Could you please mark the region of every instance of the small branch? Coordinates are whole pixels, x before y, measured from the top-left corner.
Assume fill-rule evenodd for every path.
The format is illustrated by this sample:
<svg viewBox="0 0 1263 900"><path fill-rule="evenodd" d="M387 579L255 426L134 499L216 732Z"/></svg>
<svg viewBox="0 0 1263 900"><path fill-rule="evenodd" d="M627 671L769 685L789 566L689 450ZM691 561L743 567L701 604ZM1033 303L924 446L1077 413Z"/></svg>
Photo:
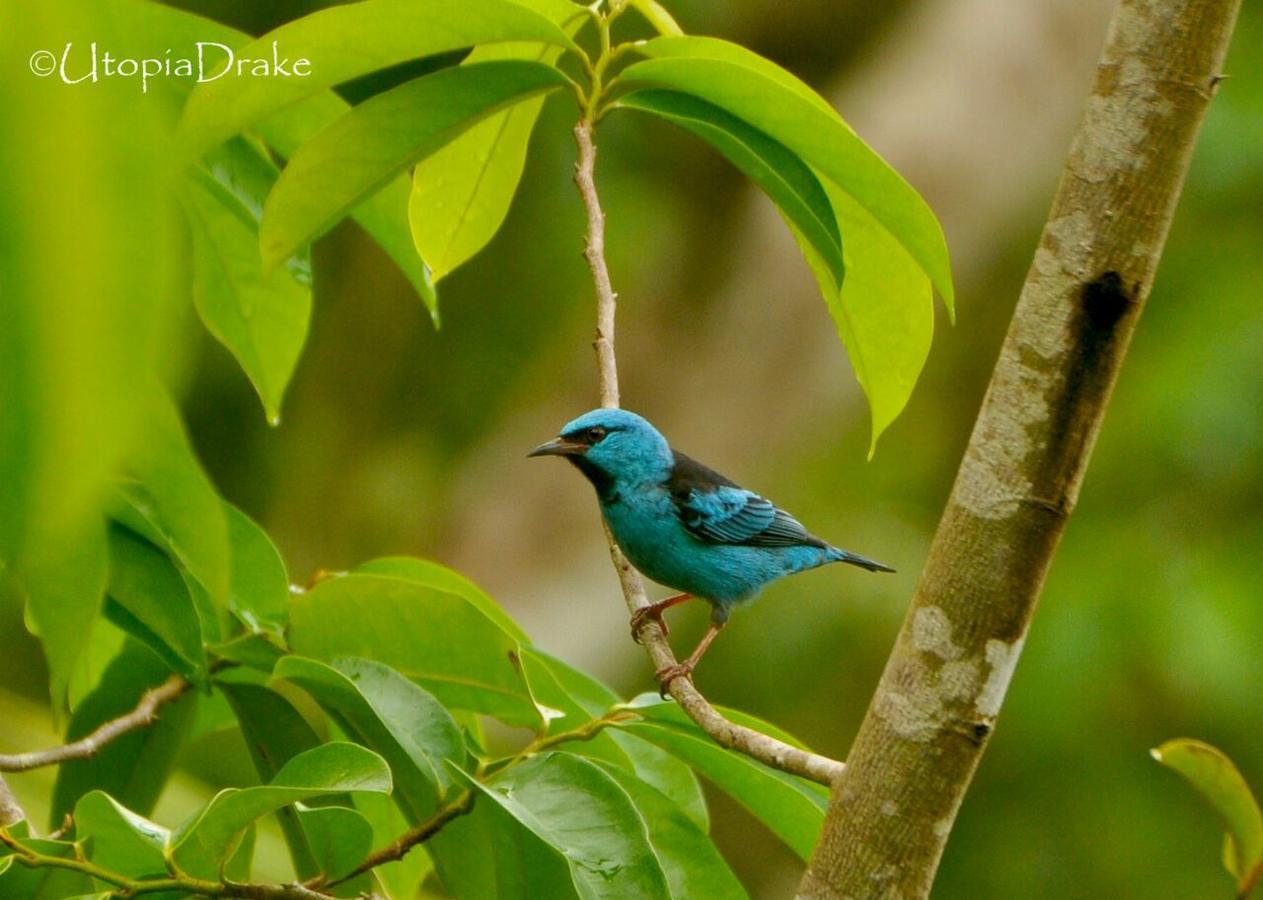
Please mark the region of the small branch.
<svg viewBox="0 0 1263 900"><path fill-rule="evenodd" d="M3 778L0 776L0 829L6 828L26 818L25 813Z"/></svg>
<svg viewBox="0 0 1263 900"><path fill-rule="evenodd" d="M402 859L411 849L427 841L436 834L450 821L469 812L473 804L473 791L466 790L449 803L441 807L429 818L410 829L393 842L370 855L350 873L326 885L332 887L341 884L382 865ZM309 886L319 884L318 879L305 883Z"/></svg>
<svg viewBox="0 0 1263 900"><path fill-rule="evenodd" d="M614 330L617 296L613 290L605 258L604 232L605 216L601 209L594 178L596 151L592 136L593 123L585 117L573 129L579 154L574 178L587 212L588 227L585 254L597 292L597 331L594 346L597 355L601 406L608 408L618 408L620 396L614 342ZM731 722L719 714L688 679L678 678L670 682L668 691L690 718L721 746L741 752L765 764L828 786L841 774L845 767L843 763L794 747L755 730ZM649 605L641 577L625 558L607 528L606 535L610 553L629 611ZM677 660L660 627L651 620L639 633L656 670L675 665Z"/></svg>
<svg viewBox="0 0 1263 900"><path fill-rule="evenodd" d="M158 708L182 695L191 685L180 676L173 674L162 684L145 692L133 710L119 717L104 723L90 734L80 740L58 747L18 754L0 755L0 771L19 772L73 760L90 758L111 741L131 731L149 725L155 720Z"/></svg>
<svg viewBox="0 0 1263 900"><path fill-rule="evenodd" d="M327 900L331 895L310 889L301 884L265 884L206 881L185 876L156 879L134 879L84 860L47 855L26 846L12 836L4 829L0 827L0 841L12 850L17 861L28 868L56 868L79 872L116 887L118 896L128 898L155 893L175 892L194 895L249 900Z"/></svg>

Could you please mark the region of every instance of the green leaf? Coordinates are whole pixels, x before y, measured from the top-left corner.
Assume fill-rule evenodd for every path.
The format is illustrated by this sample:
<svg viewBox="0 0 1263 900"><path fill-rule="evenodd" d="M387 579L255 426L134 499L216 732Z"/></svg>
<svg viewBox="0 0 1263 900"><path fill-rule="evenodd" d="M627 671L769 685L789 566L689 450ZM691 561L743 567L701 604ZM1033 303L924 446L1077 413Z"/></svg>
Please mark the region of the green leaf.
<svg viewBox="0 0 1263 900"><path fill-rule="evenodd" d="M154 877L168 877L164 853L170 834L168 830L129 810L98 789L87 794L77 802L74 814L76 840L90 842L89 858L99 866L133 878Z"/></svg>
<svg viewBox="0 0 1263 900"><path fill-rule="evenodd" d="M630 6L637 10L654 28L660 35L681 36L685 33L666 9L656 0L630 0Z"/></svg>
<svg viewBox="0 0 1263 900"><path fill-rule="evenodd" d="M295 756L286 763L268 785L241 789L225 789L215 796L208 805L188 819L172 837L170 857L183 871L196 877L215 878L221 864L231 856L246 828L258 819L286 805L323 795L353 791L389 792L391 786L390 773L385 761L368 749L353 744L336 742L322 745Z"/></svg>
<svg viewBox="0 0 1263 900"><path fill-rule="evenodd" d="M672 704L639 705L635 702L628 707L646 716L646 720L621 723L619 728L653 743L683 760L744 806L805 860L809 858L822 825L829 792L820 786L764 765L742 754L726 750L715 743L691 722L684 718ZM760 720L744 716L734 718L752 726ZM782 734L770 727L767 733Z"/></svg>
<svg viewBox="0 0 1263 900"><path fill-rule="evenodd" d="M523 644L530 643L529 637L498 603L468 578L456 571L431 561L408 557L383 557L358 565L352 572L397 578L420 585L460 596L476 607L504 631Z"/></svg>
<svg viewBox="0 0 1263 900"><path fill-rule="evenodd" d="M670 885L670 897L683 899L699 897L710 898L746 898L746 892L703 829L683 810L662 793L626 770L598 761L598 765L628 794L647 826L650 841Z"/></svg>
<svg viewBox="0 0 1263 900"><path fill-rule="evenodd" d="M320 739L289 701L271 689L255 684L217 680L215 685L227 699L241 728L249 753L261 780L269 783L290 759L320 745ZM321 871L312 844L296 810L287 806L277 810L276 814L296 872L301 879L309 879Z"/></svg>
<svg viewBox="0 0 1263 900"><path fill-rule="evenodd" d="M164 553L130 530L118 525L111 525L108 536L110 566L106 615L115 624L146 644L168 663L174 671L193 681L204 682L206 675L206 661L202 646L202 626L192 598L179 572Z"/></svg>
<svg viewBox="0 0 1263 900"><path fill-rule="evenodd" d="M232 353L254 386L271 424L279 424L281 401L304 345L311 313L310 261L292 259L289 271L277 268L264 272L259 252L259 222L262 199L276 179L276 168L245 141L237 137L220 152L234 151L233 168L218 160L209 173L199 167L191 170L181 197L191 229L194 277L192 298L206 328Z"/></svg>
<svg viewBox="0 0 1263 900"><path fill-rule="evenodd" d="M634 736L609 728L589 740L567 743L566 749L576 754L612 763L633 774L666 796L683 810L704 833L709 825L707 809L700 785L689 767L663 750ZM572 730L611 711L621 699L601 682L534 648L524 648L522 656L525 671L538 704L558 711L563 715L549 720L549 734Z"/></svg>
<svg viewBox="0 0 1263 900"><path fill-rule="evenodd" d="M567 84L565 77L554 67L535 62L504 60L443 69L369 98L294 153L266 203L260 237L265 268L279 262L338 222L357 203L410 166L434 152L479 120L511 104Z"/></svg>
<svg viewBox="0 0 1263 900"><path fill-rule="evenodd" d="M382 248L402 271L425 304L435 322L438 317L438 300L429 270L417 254L410 234L407 211L410 186L408 178L401 173L376 192L362 200L352 209L350 215ZM311 97L259 123L258 129L268 143L283 157L290 158L308 141L348 113L352 106L331 92L325 92Z"/></svg>
<svg viewBox="0 0 1263 900"><path fill-rule="evenodd" d="M287 653L279 638L268 633L245 633L228 641L213 645L208 648L212 656L218 659L234 662L259 672L270 673L278 660Z"/></svg>
<svg viewBox="0 0 1263 900"><path fill-rule="evenodd" d="M58 827L83 795L95 789L103 790L124 806L144 816L151 812L196 716L197 696L191 691L162 707L161 715L149 725L115 738L91 758L66 762L59 767L50 809L51 827ZM102 724L134 709L144 691L167 680L171 671L154 653L135 640L127 639L119 656L107 667L98 686L76 708L67 727L66 743L81 739Z"/></svg>
<svg viewBox="0 0 1263 900"><path fill-rule="evenodd" d="M314 852L318 868L330 881L340 879L354 870L356 866L366 858L373 848L373 829L367 820L356 810L339 806L310 808L297 804L297 814Z"/></svg>
<svg viewBox="0 0 1263 900"><path fill-rule="evenodd" d="M421 685L448 707L490 714L510 724L537 727L541 720L520 669L518 642L463 596L395 578L363 574L352 574L323 580L314 589L293 599L290 614L289 644L294 653L326 661L339 657L363 657L384 663Z"/></svg>
<svg viewBox="0 0 1263 900"><path fill-rule="evenodd" d="M22 579L28 617L41 641L48 665L52 705L55 715L61 716L67 706L68 690L72 675L82 656L89 651L93 633L91 624L98 616L105 590L108 560L104 531L100 523L95 523L78 539L43 547L23 565Z"/></svg>
<svg viewBox="0 0 1263 900"><path fill-rule="evenodd" d="M289 60L310 59L309 73L297 78L223 78L199 84L190 97L181 125L181 139L196 154L222 142L252 124L315 93L373 71L413 59L482 44L515 41L546 43L571 48L575 46L562 30L538 12L504 0L482 0L474 6L462 0L366 0L356 3L324 9L283 25L237 50L237 58L271 58L274 42Z"/></svg>
<svg viewBox="0 0 1263 900"><path fill-rule="evenodd" d="M419 163L413 172L408 221L417 252L431 268L436 282L471 258L490 242L505 219L523 171L529 140L544 101L541 97L519 103L480 122ZM520 44L499 44L476 47L463 62L464 66L495 59L528 59L554 65L563 50L556 45ZM589 18L587 11L565 1L536 7L572 37Z"/></svg>
<svg viewBox="0 0 1263 900"><path fill-rule="evenodd" d="M230 574L230 554L226 524L221 500L194 455L175 408L167 397L155 395L149 404L144 443L130 456L127 468L128 477L118 488L118 501L111 510L112 517L169 552L206 590L219 609L226 609Z"/></svg>
<svg viewBox="0 0 1263 900"><path fill-rule="evenodd" d="M445 760L461 766L465 758L464 743L456 723L434 697L386 665L366 659L344 658L334 660L331 665L292 655L281 660L274 671L277 678L285 678L307 691L353 738L380 753L391 766L398 800L414 823L431 815L447 793L451 782L444 766Z"/></svg>
<svg viewBox="0 0 1263 900"><path fill-rule="evenodd" d="M657 88L688 93L720 108L780 144L813 169L828 194L844 242L845 284L838 283L835 264L815 251L817 240L788 216L833 315L873 412L873 442L903 408L924 361L933 322L930 283L942 294L950 314L954 314L954 298L948 254L941 227L923 199L843 122L826 102L801 81L769 61L739 46L712 38L659 37L637 47L650 58L627 67L615 81L622 91Z"/></svg>
<svg viewBox="0 0 1263 900"><path fill-rule="evenodd" d="M289 579L283 560L265 532L240 510L230 504L224 503L232 561L229 602L234 613L253 631L282 632L287 622L289 598Z"/></svg>
<svg viewBox="0 0 1263 900"><path fill-rule="evenodd" d="M645 824L627 794L596 764L568 753L556 752L544 754L507 769L486 784L466 779L479 793L493 801L528 830L565 857L576 890L581 898L614 897L622 898L639 897L658 898L669 895L665 876L648 840Z"/></svg>
<svg viewBox="0 0 1263 900"><path fill-rule="evenodd" d="M1156 761L1182 775L1203 797L1224 821L1232 853L1225 850L1224 859L1228 872L1236 878L1243 897L1252 883L1257 884L1263 863L1263 815L1253 794L1233 762L1217 748L1197 740L1183 738L1169 741L1150 752Z"/></svg>
<svg viewBox="0 0 1263 900"><path fill-rule="evenodd" d="M834 281L841 286L845 270L842 242L830 200L813 171L792 151L740 119L712 104L688 94L672 91L650 89L633 92L619 99L618 106L649 112L673 122L709 142L732 163L766 192L787 219L804 235L827 265Z"/></svg>
<svg viewBox="0 0 1263 900"><path fill-rule="evenodd" d="M60 868L46 867L29 868L9 858L0 859L0 897L16 900L63 900L70 897L89 895L95 887L92 879L84 873ZM76 846L69 842L35 839L24 839L22 844L44 855L70 859L75 858Z"/></svg>

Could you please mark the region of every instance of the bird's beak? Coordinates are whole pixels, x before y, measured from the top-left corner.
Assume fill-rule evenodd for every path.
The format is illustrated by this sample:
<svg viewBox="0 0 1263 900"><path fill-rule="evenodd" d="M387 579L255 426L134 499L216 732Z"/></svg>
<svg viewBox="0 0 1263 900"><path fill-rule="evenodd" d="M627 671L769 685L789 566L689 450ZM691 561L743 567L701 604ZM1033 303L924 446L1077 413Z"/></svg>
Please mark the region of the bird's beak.
<svg viewBox="0 0 1263 900"><path fill-rule="evenodd" d="M563 438L559 437L540 445L528 453L527 457L534 457L550 455L571 456L583 454L588 448L586 444L568 441Z"/></svg>

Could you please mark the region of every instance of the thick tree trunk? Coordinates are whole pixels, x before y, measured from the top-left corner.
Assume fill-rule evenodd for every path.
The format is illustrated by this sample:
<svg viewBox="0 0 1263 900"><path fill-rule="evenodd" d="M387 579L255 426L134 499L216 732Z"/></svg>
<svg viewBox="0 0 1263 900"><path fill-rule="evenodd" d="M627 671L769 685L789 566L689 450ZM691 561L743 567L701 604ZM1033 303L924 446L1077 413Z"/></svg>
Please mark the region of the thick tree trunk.
<svg viewBox="0 0 1263 900"><path fill-rule="evenodd" d="M1109 397L1155 272L1206 107L1214 91L1241 0L1122 0L1112 22L1103 55L1041 239L911 608L833 795L822 835L799 892L807 898L923 897L928 894L948 835L1007 691L1050 562L1073 507Z"/></svg>

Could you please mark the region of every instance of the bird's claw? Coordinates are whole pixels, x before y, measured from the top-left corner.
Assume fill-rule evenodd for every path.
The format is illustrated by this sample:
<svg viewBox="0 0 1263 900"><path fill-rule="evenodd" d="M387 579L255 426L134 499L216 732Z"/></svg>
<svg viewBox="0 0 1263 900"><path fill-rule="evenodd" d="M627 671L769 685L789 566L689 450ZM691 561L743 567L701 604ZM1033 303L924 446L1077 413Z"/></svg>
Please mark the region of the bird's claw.
<svg viewBox="0 0 1263 900"><path fill-rule="evenodd" d="M647 619L651 619L657 622L662 631L664 637L670 634L669 626L663 616L663 610L657 608L653 605L637 608L631 616L630 627L633 640L637 643L643 643L640 632Z"/></svg>
<svg viewBox="0 0 1263 900"><path fill-rule="evenodd" d="M679 663L657 670L656 675L660 682L659 694L663 699L667 698L670 685L675 679L683 677L691 680L693 670L693 666L686 663Z"/></svg>

